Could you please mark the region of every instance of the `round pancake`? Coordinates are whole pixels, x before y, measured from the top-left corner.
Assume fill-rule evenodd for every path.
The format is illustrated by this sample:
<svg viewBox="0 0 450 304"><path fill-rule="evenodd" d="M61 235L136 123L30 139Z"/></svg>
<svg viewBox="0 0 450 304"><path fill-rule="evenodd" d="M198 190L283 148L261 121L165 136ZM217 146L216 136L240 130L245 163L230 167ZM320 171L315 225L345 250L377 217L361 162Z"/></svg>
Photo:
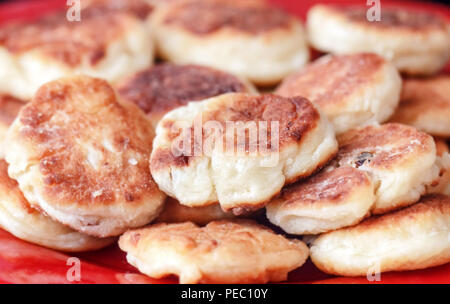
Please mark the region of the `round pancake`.
<svg viewBox="0 0 450 304"><path fill-rule="evenodd" d="M146 23L128 13L112 13L101 10L90 14L83 11L81 22L68 22L65 11L33 22L5 25L0 27L0 80L0 91L25 100L29 100L41 85L58 78L75 74L85 74L106 79L111 82L115 82L124 77L151 65L153 60L153 41Z"/></svg>
<svg viewBox="0 0 450 304"><path fill-rule="evenodd" d="M356 127L373 122L384 122L392 115L399 102L402 81L396 68L381 57L372 53L362 53L353 55L326 56L316 61L304 68L299 72L287 77L274 93L287 97L296 96L302 96L307 98L318 105L333 124L337 135Z"/></svg>
<svg viewBox="0 0 450 304"><path fill-rule="evenodd" d="M450 37L446 21L438 16L418 11L409 11L402 8L382 7L380 16L382 20L370 22L367 17L368 7L336 6L317 5L309 10L307 20L308 37L313 47L321 51L339 54L347 54L365 52L374 52L393 62L401 72L418 75L428 75L433 74L445 66L450 54Z"/></svg>
<svg viewBox="0 0 450 304"><path fill-rule="evenodd" d="M3 94L0 93L0 142L3 140L10 125L16 117L19 111L24 104L22 100L15 98L9 95Z"/></svg>
<svg viewBox="0 0 450 304"><path fill-rule="evenodd" d="M0 160L0 227L19 238L39 245L58 250L74 252L80 251L95 250L111 244L115 239L109 238L102 239L89 236L73 230L53 220L30 206L19 189L16 181L9 178L7 170L8 166L4 160Z"/></svg>
<svg viewBox="0 0 450 304"><path fill-rule="evenodd" d="M375 189L368 174L352 167L342 167L334 169L325 170L306 180L298 182L283 189L280 196L269 203L266 207L267 218L274 224L280 227L289 234L317 234L356 224L360 222L369 212L375 200Z"/></svg>
<svg viewBox="0 0 450 304"><path fill-rule="evenodd" d="M194 207L203 206L219 202L224 211L232 211L237 215L260 209L287 184L312 174L328 162L337 152L337 144L331 124L309 101L301 97L287 98L269 94L260 96L237 93L231 93L192 103L174 110L165 115L158 125L150 162L152 175L162 191L178 200L183 205Z"/></svg>
<svg viewBox="0 0 450 304"><path fill-rule="evenodd" d="M58 221L86 234L103 237L117 235L132 227L141 226L148 223L157 216L163 204L164 196L152 180L148 165L154 135L151 125L140 110L132 104L123 105L118 102L112 88L106 81L85 76L76 76L55 81L42 86L31 101L23 107L18 116L8 131L5 141L5 158L9 165L9 175L18 182L20 189L31 205L38 206L50 216Z"/></svg>
<svg viewBox="0 0 450 304"><path fill-rule="evenodd" d="M441 265L450 262L450 197L442 195L424 196L419 203L396 212L377 217L371 218L356 226L342 229L324 234L318 237L313 243L310 250L313 263L324 272L337 275L352 276L365 276L375 272L402 271L420 269Z"/></svg>
<svg viewBox="0 0 450 304"><path fill-rule="evenodd" d="M271 281L283 281L287 279L288 272L302 266L308 257L308 248L304 243L298 240L289 240L254 222L253 221L218 221L210 223L206 226L201 228L192 223L172 224L158 224L145 228L126 232L119 240L119 247L126 252L128 262L136 267L143 273L152 277L159 278L173 274L179 276L181 284L194 283L265 283Z"/></svg>
<svg viewBox="0 0 450 304"><path fill-rule="evenodd" d="M85 0L81 2L82 8L81 14L82 18L90 18L98 16L101 19L105 13L125 13L130 14L142 20L145 20L150 17L153 10L153 6L149 0Z"/></svg>
<svg viewBox="0 0 450 304"><path fill-rule="evenodd" d="M182 65L162 64L139 72L123 82L118 87L117 91L122 99L138 105L147 115L155 128L160 119L168 112L191 101L197 101L223 94L233 92L241 92L256 93L256 89L251 84L225 72L206 67L194 65Z"/></svg>
<svg viewBox="0 0 450 304"><path fill-rule="evenodd" d="M236 217L231 213L227 213L222 210L219 204L215 204L206 206L198 207L189 207L181 205L178 201L172 198L168 197L166 200L163 211L161 213L155 221L157 223L175 223L192 222L198 225L204 226L210 222L219 220L232 219Z"/></svg>
<svg viewBox="0 0 450 304"><path fill-rule="evenodd" d="M427 187L427 193L439 193L441 194L450 195L450 148L444 140L435 138L436 147L437 151L437 164L440 169L439 178L436 182Z"/></svg>
<svg viewBox="0 0 450 304"><path fill-rule="evenodd" d="M349 131L339 136L339 152L332 165L337 167L348 166L354 167L369 174L375 186L376 202L371 211L375 214L383 213L416 202L425 191L425 187L437 179L439 172L436 162L436 147L432 137L410 126L400 124L390 123L379 126L373 125Z"/></svg>
<svg viewBox="0 0 450 304"><path fill-rule="evenodd" d="M426 132L434 136L450 138L450 76L442 75L430 78L414 79L405 79L403 83L403 87L400 104L390 121L411 125L422 131Z"/></svg>
<svg viewBox="0 0 450 304"><path fill-rule="evenodd" d="M170 61L181 64L192 63L214 67L245 78L258 85L273 85L280 81L287 75L295 71L306 63L309 58L309 52L303 27L300 22L293 17L277 9L255 1L224 0L206 1L190 0L177 3L156 11L152 18L158 52L161 57Z"/></svg>

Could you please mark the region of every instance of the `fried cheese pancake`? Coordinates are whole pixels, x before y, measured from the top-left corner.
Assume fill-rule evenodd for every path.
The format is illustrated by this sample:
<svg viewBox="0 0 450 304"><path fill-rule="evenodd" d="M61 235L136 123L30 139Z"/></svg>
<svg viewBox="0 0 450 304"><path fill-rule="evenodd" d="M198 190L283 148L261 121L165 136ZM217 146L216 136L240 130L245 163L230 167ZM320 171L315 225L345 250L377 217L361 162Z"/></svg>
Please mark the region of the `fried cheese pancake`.
<svg viewBox="0 0 450 304"><path fill-rule="evenodd" d="M120 248L126 252L128 262L136 267L142 272L152 277L159 278L173 274L178 276L181 284L198 283L261 283L283 281L287 279L288 272L302 266L308 257L308 248L303 242L294 239L290 240L273 232L269 229L250 221L215 221L204 227L199 227L192 223L170 224L158 224L145 228L129 231L122 236L119 241Z"/></svg>
<svg viewBox="0 0 450 304"><path fill-rule="evenodd" d="M445 66L450 54L450 37L446 21L441 17L421 11L409 11L402 8L382 7L379 21L368 21L368 8L364 7L321 5L317 5L309 10L307 20L308 37L313 47L321 51L337 54L349 54L365 52L374 52L393 62L398 69L402 72L415 75L429 75L435 73Z"/></svg>
<svg viewBox="0 0 450 304"><path fill-rule="evenodd" d="M78 232L53 220L30 206L20 190L16 181L10 178L7 171L8 165L4 160L0 160L0 227L17 237L26 241L57 250L73 252L93 250L99 249L112 243L115 239L111 238L100 239Z"/></svg>
<svg viewBox="0 0 450 304"><path fill-rule="evenodd" d="M295 71L306 63L309 59L309 50L307 46L305 33L302 24L295 18L277 9L264 4L259 1L219 0L211 1L193 0L191 1L181 1L156 11L152 19L152 24L155 31L156 43L159 55L163 58L175 63L182 64L192 63L214 67L245 78L258 85L273 85L280 81L287 75Z"/></svg>
<svg viewBox="0 0 450 304"><path fill-rule="evenodd" d="M318 105L332 122L337 135L356 127L375 122L381 123L387 120L393 113L399 102L402 81L397 70L393 65L376 54L370 53L335 56L330 55L323 57L307 66L296 73L286 78L278 88L275 93L285 97L302 96Z"/></svg>
<svg viewBox="0 0 450 304"><path fill-rule="evenodd" d="M181 204L193 207L203 206L219 202L224 211L232 211L237 215L262 208L285 185L312 174L327 163L337 152L337 144L331 124L309 101L301 97L287 98L269 94L260 96L237 93L230 93L198 102L192 102L165 115L158 125L150 163L152 175L162 191L178 200Z"/></svg>
<svg viewBox="0 0 450 304"><path fill-rule="evenodd" d="M314 241L310 249L312 261L318 268L327 273L346 276L363 276L377 272L398 271L403 271L428 268L450 262L450 197L442 195L430 195L422 198L419 203L395 212L380 216L371 218L355 226L334 231L323 234Z"/></svg>
<svg viewBox="0 0 450 304"><path fill-rule="evenodd" d="M129 78L119 85L117 90L123 100L136 104L147 114L154 127L166 113L178 107L186 105L189 101L198 101L226 93L239 92L256 93L256 89L248 82L230 74L214 69L202 66L192 65L182 65L162 64L139 72Z"/></svg>
<svg viewBox="0 0 450 304"><path fill-rule="evenodd" d="M400 104L390 121L411 125L422 131L426 132L434 136L446 138L450 138L450 76L444 75L428 78L406 79L404 81Z"/></svg>
<svg viewBox="0 0 450 304"><path fill-rule="evenodd" d="M152 179L148 165L154 133L150 123L139 109L131 104L122 104L118 101L112 88L106 81L85 76L77 76L54 81L42 86L30 102L24 106L8 131L5 141L5 158L9 165L9 175L17 181L22 192L31 205L38 206L52 218L81 232L100 237L119 235L129 228L145 225L157 216L165 198Z"/></svg>

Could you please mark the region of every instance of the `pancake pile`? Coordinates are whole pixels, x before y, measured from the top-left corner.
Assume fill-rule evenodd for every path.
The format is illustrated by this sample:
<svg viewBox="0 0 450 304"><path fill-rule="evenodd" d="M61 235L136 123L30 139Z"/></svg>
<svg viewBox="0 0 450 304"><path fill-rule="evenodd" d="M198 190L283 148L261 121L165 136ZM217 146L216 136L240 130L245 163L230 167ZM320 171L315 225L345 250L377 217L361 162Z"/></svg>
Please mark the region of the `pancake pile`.
<svg viewBox="0 0 450 304"><path fill-rule="evenodd" d="M181 283L261 283L286 281L290 271L300 268L309 258L324 273L345 276L364 276L373 272L406 271L450 263L450 77L439 72L449 58L450 42L446 21L438 16L383 6L380 22L366 21L366 8L318 5L311 8L307 20L308 40L315 49L328 53L310 63L308 42L301 21L261 0L83 0L80 22L68 22L65 10L32 21L0 25L0 227L24 241L61 251L74 252L96 250L117 242L126 255L129 263L148 276L159 278L176 275Z"/></svg>

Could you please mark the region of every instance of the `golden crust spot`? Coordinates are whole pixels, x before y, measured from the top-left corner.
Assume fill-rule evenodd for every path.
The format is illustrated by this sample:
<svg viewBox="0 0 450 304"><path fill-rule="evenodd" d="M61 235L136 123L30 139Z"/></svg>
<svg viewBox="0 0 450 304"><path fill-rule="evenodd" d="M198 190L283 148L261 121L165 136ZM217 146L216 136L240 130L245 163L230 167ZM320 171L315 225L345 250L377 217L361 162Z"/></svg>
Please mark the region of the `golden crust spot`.
<svg viewBox="0 0 450 304"><path fill-rule="evenodd" d="M20 110L25 103L21 100L11 96L10 95L0 94L0 124L7 126L11 124L18 114Z"/></svg>

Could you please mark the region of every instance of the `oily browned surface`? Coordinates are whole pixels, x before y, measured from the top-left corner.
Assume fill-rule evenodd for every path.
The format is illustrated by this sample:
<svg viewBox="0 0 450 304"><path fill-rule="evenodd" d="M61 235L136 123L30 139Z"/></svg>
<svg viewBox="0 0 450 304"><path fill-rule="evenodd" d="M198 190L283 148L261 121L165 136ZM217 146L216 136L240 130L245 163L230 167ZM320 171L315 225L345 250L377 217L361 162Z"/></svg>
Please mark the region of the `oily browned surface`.
<svg viewBox="0 0 450 304"><path fill-rule="evenodd" d="M232 75L211 68L193 65L183 65L161 64L138 73L120 86L118 90L121 97L126 100L134 103L140 107L145 113L165 113L177 107L185 105L190 101L197 101L226 93L237 92L243 92L246 90L245 86L239 79Z"/></svg>
<svg viewBox="0 0 450 304"><path fill-rule="evenodd" d="M24 104L25 103L21 100L8 95L2 94L0 94L0 124L2 125L9 126L13 121L16 117L20 110Z"/></svg>
<svg viewBox="0 0 450 304"><path fill-rule="evenodd" d="M127 13L133 15L142 20L146 19L153 11L153 7L145 0L87 0L88 3L83 10L81 14L83 18L91 18L95 17L99 18L103 18L104 15L108 13Z"/></svg>
<svg viewBox="0 0 450 304"><path fill-rule="evenodd" d="M188 1L172 8L168 13L164 21L167 24L177 25L189 31L199 35L205 35L213 33L224 28L232 28L237 30L254 34L259 34L278 29L284 29L289 27L291 19L287 14L277 9L263 5L250 5L236 1Z"/></svg>
<svg viewBox="0 0 450 304"><path fill-rule="evenodd" d="M27 104L21 112L19 118L21 124L13 139L23 143L23 149L31 149L31 159L38 161L45 197L57 205L73 204L86 206L113 203L117 200L139 203L140 197L159 192L151 176L148 166L149 158L152 147L153 131L150 125L138 108L131 106L124 106L118 103L111 87L103 80L81 76L76 78L61 80L49 83L40 88L31 102Z"/></svg>

